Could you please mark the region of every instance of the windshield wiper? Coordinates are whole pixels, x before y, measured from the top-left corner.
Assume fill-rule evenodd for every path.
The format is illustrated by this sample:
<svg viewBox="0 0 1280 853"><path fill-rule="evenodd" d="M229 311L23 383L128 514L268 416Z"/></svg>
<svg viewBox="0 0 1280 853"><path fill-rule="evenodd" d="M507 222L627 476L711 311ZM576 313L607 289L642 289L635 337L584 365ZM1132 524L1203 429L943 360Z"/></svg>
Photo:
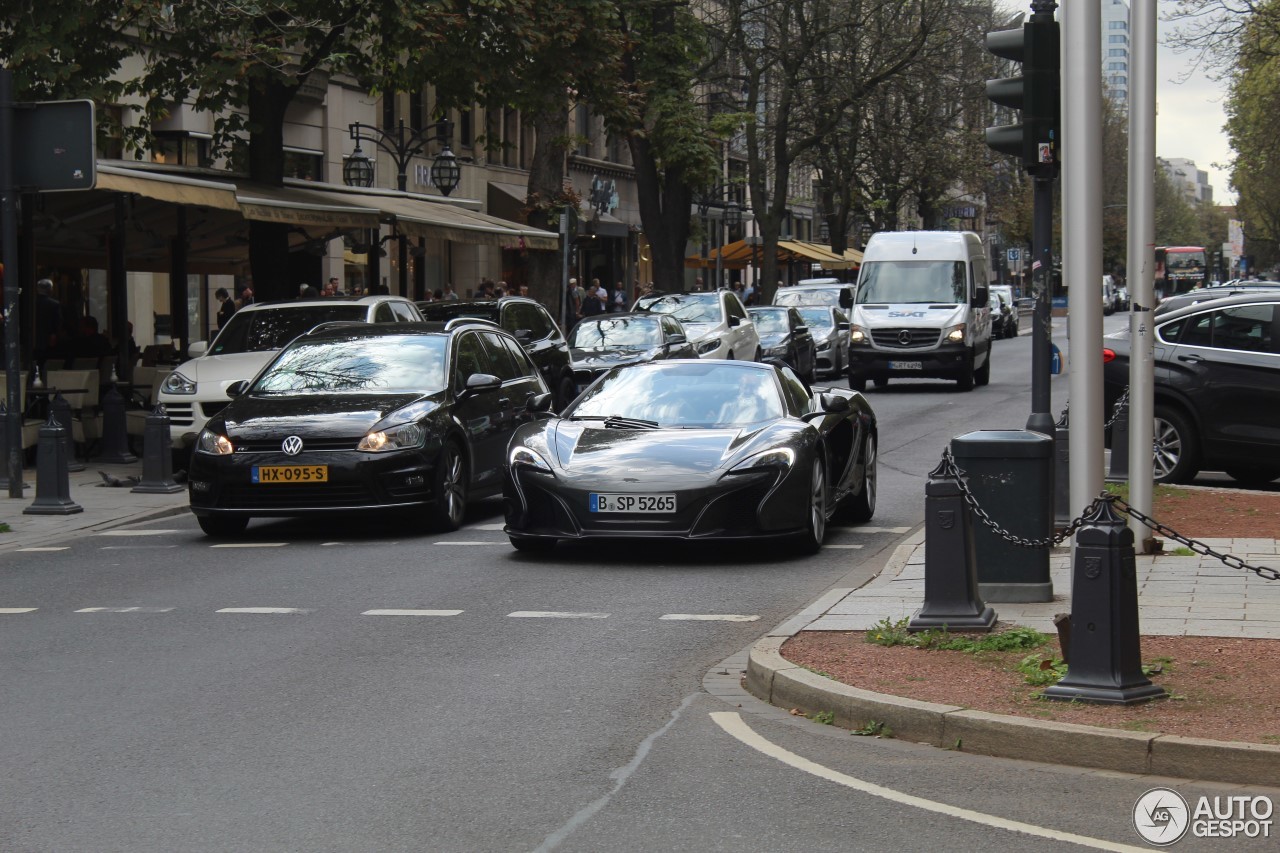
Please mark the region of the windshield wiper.
<svg viewBox="0 0 1280 853"><path fill-rule="evenodd" d="M653 421L625 417L614 415L605 419L604 426L607 429L656 429L660 426L657 422Z"/></svg>

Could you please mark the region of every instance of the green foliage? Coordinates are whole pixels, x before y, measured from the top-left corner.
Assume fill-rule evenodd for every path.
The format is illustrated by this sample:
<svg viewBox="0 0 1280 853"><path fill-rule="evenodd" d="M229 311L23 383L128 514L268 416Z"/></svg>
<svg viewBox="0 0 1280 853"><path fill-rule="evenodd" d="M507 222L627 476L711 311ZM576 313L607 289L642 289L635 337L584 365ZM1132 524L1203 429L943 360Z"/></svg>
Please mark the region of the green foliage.
<svg viewBox="0 0 1280 853"><path fill-rule="evenodd" d="M1067 665L1059 658L1051 657L1047 658L1040 654L1031 654L1022 659L1016 669L1022 673L1027 684L1034 686L1048 686L1056 683L1067 673Z"/></svg>
<svg viewBox="0 0 1280 853"><path fill-rule="evenodd" d="M0 522L0 533L7 533L11 532L11 527L6 523Z"/></svg>
<svg viewBox="0 0 1280 853"><path fill-rule="evenodd" d="M892 622L884 618L864 635L864 641L886 646L906 645L929 650L951 650L971 653L1011 651L1041 647L1048 642L1048 637L1032 628L1018 627L995 633L979 635L953 634L944 630L928 630L914 633L907 630L908 620L902 619Z"/></svg>
<svg viewBox="0 0 1280 853"><path fill-rule="evenodd" d="M849 733L858 736L885 737L892 737L892 733L887 724L881 721L870 720L861 727L853 729Z"/></svg>
<svg viewBox="0 0 1280 853"><path fill-rule="evenodd" d="M877 623L865 633L864 638L865 642L891 647L898 645L914 645L914 636L906 630L907 620L903 618L892 623L886 618Z"/></svg>
<svg viewBox="0 0 1280 853"><path fill-rule="evenodd" d="M817 723L825 725L832 725L834 722L834 713L830 711L820 711L808 716L810 717L808 718Z"/></svg>

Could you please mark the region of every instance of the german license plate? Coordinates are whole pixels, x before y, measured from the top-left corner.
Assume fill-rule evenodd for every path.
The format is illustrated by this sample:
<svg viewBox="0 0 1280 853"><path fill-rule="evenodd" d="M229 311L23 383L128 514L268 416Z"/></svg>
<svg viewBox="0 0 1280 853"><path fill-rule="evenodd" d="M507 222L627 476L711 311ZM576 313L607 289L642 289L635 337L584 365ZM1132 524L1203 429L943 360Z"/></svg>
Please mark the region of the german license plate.
<svg viewBox="0 0 1280 853"><path fill-rule="evenodd" d="M251 481L256 484L268 484L283 483L287 484L328 482L328 476L327 465L297 465L295 466L252 466L251 471Z"/></svg>
<svg viewBox="0 0 1280 853"><path fill-rule="evenodd" d="M648 513L674 513L676 509L676 498L674 494L606 494L590 493L589 498L591 512Z"/></svg>
<svg viewBox="0 0 1280 853"><path fill-rule="evenodd" d="M890 369L899 370L923 370L923 363L920 361L889 361Z"/></svg>

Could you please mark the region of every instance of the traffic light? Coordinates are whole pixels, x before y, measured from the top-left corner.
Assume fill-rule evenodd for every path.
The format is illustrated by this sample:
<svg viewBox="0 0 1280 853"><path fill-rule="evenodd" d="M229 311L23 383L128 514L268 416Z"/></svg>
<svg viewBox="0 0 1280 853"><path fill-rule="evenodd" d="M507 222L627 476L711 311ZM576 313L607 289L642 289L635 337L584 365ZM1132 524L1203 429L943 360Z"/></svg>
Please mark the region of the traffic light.
<svg viewBox="0 0 1280 853"><path fill-rule="evenodd" d="M1037 21L1038 14L1020 28L987 33L985 42L988 50L999 57L1021 63L1023 76L986 81L987 97L994 103L1021 111L1021 123L986 128L986 144L996 151L1019 158L1027 172L1037 177L1051 178L1056 176L1059 156L1059 29L1051 14Z"/></svg>

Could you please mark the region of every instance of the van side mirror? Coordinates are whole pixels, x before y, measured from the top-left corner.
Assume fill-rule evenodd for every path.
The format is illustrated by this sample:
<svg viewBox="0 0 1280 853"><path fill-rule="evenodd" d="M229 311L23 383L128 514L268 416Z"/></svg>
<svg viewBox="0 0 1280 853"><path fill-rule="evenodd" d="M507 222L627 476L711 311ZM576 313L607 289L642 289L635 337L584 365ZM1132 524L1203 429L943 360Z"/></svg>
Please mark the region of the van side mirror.
<svg viewBox="0 0 1280 853"><path fill-rule="evenodd" d="M975 292L974 306L980 308L989 306L989 292L987 287L978 287Z"/></svg>
<svg viewBox="0 0 1280 853"><path fill-rule="evenodd" d="M839 304L842 308L849 309L854 305L854 293L852 289L842 289L840 293Z"/></svg>

